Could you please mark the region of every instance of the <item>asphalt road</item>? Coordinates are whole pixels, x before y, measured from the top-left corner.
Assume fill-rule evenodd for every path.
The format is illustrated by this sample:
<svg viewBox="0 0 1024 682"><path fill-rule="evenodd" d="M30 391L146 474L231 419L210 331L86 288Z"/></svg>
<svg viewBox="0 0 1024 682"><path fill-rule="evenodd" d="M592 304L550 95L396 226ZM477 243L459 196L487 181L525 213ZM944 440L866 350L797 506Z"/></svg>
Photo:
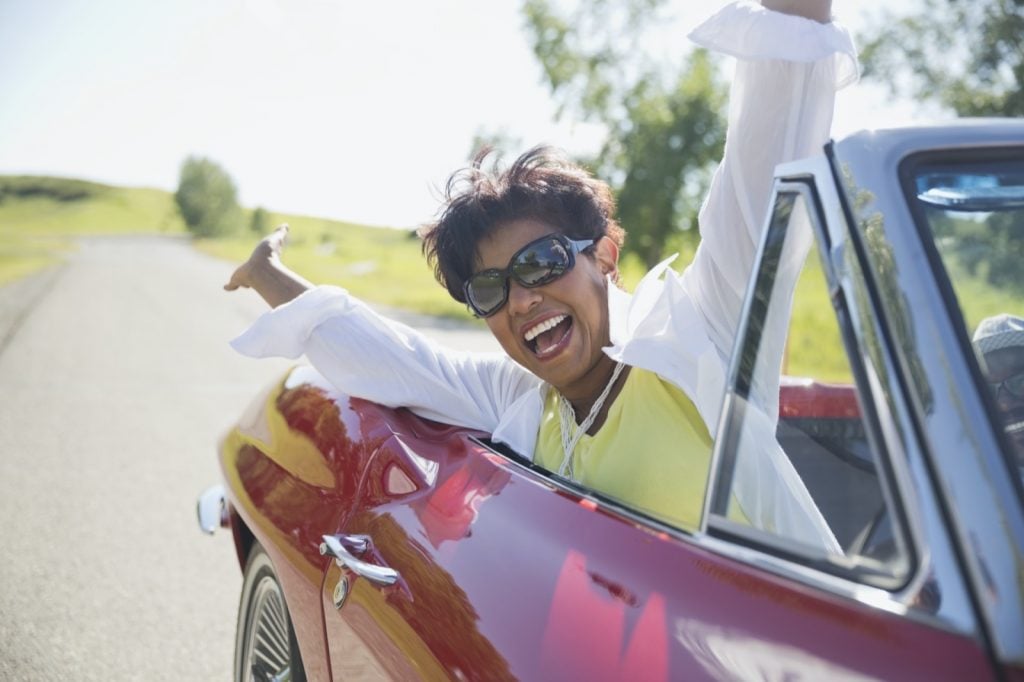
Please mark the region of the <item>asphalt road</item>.
<svg viewBox="0 0 1024 682"><path fill-rule="evenodd" d="M253 292L226 293L219 290L232 266L195 253L183 239L134 237L86 240L65 265L0 289L0 656L0 680L229 680L240 574L228 534L201 536L194 517L196 494L220 478L214 453L217 441L259 388L280 376L290 361L254 361L236 355L226 343L264 308ZM496 349L488 334L411 316L408 321L452 346Z"/></svg>

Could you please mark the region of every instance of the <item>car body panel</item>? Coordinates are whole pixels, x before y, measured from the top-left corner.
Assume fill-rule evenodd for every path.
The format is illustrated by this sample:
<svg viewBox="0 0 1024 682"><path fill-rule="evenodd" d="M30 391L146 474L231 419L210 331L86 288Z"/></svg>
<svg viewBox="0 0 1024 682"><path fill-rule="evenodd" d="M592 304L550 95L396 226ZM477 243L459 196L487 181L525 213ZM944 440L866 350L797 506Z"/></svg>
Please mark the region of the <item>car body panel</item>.
<svg viewBox="0 0 1024 682"><path fill-rule="evenodd" d="M236 433L226 440L223 463L238 473L229 483L231 503L276 563L311 679L330 669L336 679L352 676L437 679L486 678L686 679L744 677L755 671L837 679L903 678L980 679L992 674L983 650L975 641L779 577L701 547L692 538L668 530L652 531L629 516L604 509L590 496L553 486L533 471L485 447L470 433L428 423L403 410L390 410L328 390L309 369L299 369L266 400L266 421L288 424L288 434L278 434L273 443L316 443L324 464L338 466L337 488L297 481L288 471L297 465L275 448L268 455ZM349 573L350 595L339 611L330 598L343 570L318 553L318 539L324 533L367 534L374 542L368 558L397 569L399 583L383 589ZM326 444L324 432L337 436L341 413L348 428L356 424L373 451L349 440ZM907 648L934 652L930 657L906 657ZM365 473L354 489L347 482L358 469ZM345 489L359 501L342 500L336 491Z"/></svg>

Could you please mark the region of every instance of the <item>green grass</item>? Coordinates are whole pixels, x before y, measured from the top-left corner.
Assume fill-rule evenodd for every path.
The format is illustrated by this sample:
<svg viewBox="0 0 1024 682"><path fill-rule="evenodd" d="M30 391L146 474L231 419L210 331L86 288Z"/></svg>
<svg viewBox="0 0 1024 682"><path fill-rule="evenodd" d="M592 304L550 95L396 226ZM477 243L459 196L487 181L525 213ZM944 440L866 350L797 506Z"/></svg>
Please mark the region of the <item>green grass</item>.
<svg viewBox="0 0 1024 682"><path fill-rule="evenodd" d="M170 193L156 189L117 187L71 179L29 176L0 176L0 286L59 262L73 246L75 236L144 233L183 234L185 230Z"/></svg>
<svg viewBox="0 0 1024 682"><path fill-rule="evenodd" d="M965 321L968 336L972 336L979 323L985 318L1002 313L1020 314L1024 309L1024 298L1006 289L997 289L979 276L970 276L965 269L960 266L954 258L943 254L944 263L948 269L953 287Z"/></svg>
<svg viewBox="0 0 1024 682"><path fill-rule="evenodd" d="M358 297L373 302L429 314L461 319L472 319L465 307L451 299L445 290L437 284L420 250L420 242L410 231L371 227L304 216L273 214L271 224L290 223L290 238L283 257L288 266L312 282L342 286ZM201 251L237 263L244 261L262 235L249 234L226 238L197 240L196 245Z"/></svg>
<svg viewBox="0 0 1024 682"><path fill-rule="evenodd" d="M783 366L783 373L791 376L808 377L826 382L851 383L852 377L849 362L844 351L837 321L828 293L827 284L815 246L809 254L795 289L793 308Z"/></svg>
<svg viewBox="0 0 1024 682"><path fill-rule="evenodd" d="M420 241L409 231L376 228L303 216L274 214L272 224L290 223L290 238L283 257L288 266L311 281L342 286L364 300L423 313L465 320L474 319L465 306L454 301L436 281L420 249ZM251 234L227 238L197 240L197 247L208 254L238 263L247 258L260 237ZM620 266L624 286L631 291L647 270L636 256L625 256ZM673 264L680 267L692 259L692 250Z"/></svg>
<svg viewBox="0 0 1024 682"><path fill-rule="evenodd" d="M0 236L5 237L15 233L36 235L65 236L140 233L185 233L185 228L178 214L171 193L157 189L116 187L89 183L93 190L87 195L68 199L44 193L18 195L3 191L14 180L24 181L34 179L23 176L0 177ZM38 178L42 181L60 180L51 178Z"/></svg>
<svg viewBox="0 0 1024 682"><path fill-rule="evenodd" d="M60 259L56 252L64 249L53 248L42 253L32 254L33 249L22 244L16 246L6 243L0 247L0 286L21 278L48 267L57 263Z"/></svg>

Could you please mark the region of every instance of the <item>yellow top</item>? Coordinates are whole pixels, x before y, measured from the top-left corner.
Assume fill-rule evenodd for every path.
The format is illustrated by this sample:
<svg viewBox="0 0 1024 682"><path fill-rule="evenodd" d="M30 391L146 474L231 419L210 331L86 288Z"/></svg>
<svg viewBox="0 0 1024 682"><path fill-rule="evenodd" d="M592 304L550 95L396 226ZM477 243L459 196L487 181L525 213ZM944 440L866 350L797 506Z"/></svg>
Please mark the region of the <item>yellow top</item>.
<svg viewBox="0 0 1024 682"><path fill-rule="evenodd" d="M682 390L651 372L632 366L621 391L609 408L606 420L595 435L584 434L573 451L572 471L577 482L684 530L695 531L699 526L703 506L712 446L712 439L694 404ZM561 440L557 390L549 390L538 436L535 460L544 467L556 473L564 457Z"/></svg>

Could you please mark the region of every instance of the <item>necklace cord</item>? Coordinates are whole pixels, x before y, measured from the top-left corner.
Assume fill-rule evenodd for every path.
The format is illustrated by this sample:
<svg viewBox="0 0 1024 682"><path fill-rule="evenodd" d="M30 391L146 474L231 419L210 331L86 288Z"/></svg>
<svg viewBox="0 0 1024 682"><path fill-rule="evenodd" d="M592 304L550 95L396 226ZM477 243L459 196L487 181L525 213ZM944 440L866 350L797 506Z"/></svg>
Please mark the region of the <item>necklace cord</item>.
<svg viewBox="0 0 1024 682"><path fill-rule="evenodd" d="M624 368L623 362L617 362L610 379L592 406L585 419L577 427L575 423L575 411L569 401L560 392L558 397L559 406L560 433L563 452L563 459L558 471L558 475L575 481L572 463L572 454L578 442L588 430L595 420L610 392Z"/></svg>

